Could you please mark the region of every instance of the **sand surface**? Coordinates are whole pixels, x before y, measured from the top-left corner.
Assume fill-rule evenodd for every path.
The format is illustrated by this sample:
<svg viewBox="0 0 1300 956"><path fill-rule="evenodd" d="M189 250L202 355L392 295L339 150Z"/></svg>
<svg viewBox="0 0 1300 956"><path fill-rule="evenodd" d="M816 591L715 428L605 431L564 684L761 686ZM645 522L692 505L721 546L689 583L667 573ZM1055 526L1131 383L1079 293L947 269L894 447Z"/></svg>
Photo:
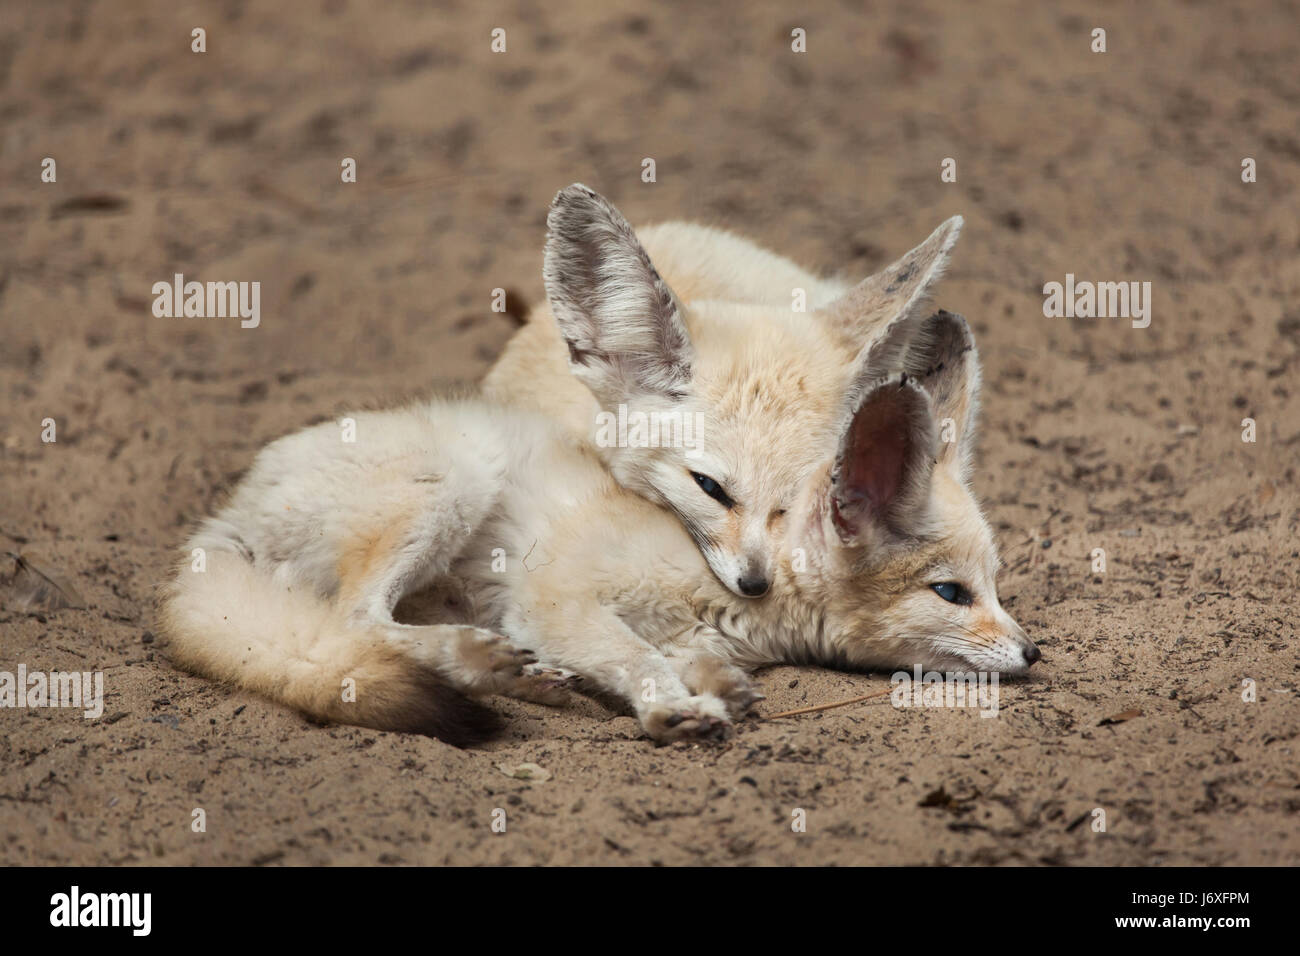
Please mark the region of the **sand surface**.
<svg viewBox="0 0 1300 956"><path fill-rule="evenodd" d="M17 3L0 7L0 545L67 579L87 606L27 613L10 602L0 612L0 670L103 670L107 701L98 721L64 710L0 710L0 863L804 864L1294 864L1300 860L1296 612L1300 439L1299 19L1294 4L1149 3L1064 12L1031 0L949 11L937 3L824 4L795 15L790 4L756 1L730 12L690 3ZM586 700L563 712L501 699L508 731L482 750L460 751L428 738L312 725L293 712L174 670L150 617L154 594L191 522L211 509L267 440L361 402L394 401L437 385L480 378L516 326L489 308L494 287L537 302L545 210L554 190L578 179L604 192L636 222L691 217L733 228L818 269L865 276L958 212L968 223L936 303L971 318L983 356L985 389L977 485L1003 549L1002 598L1045 652L1029 680L1005 683L997 720L970 710L897 710L880 700L797 719L746 722L726 747L652 747L634 721ZM260 280L262 322L153 316L151 286L179 272L199 280ZM1044 318L1042 285L1065 277L1152 282L1152 320ZM887 689L888 677L782 666L762 673L767 713ZM498 766L542 765L545 782L511 779ZM341 158L357 159L358 183L340 184ZM1107 28L1107 53L1089 52L1092 27ZM207 54L190 52L192 27L207 28ZM489 51L491 28L507 29L507 53ZM790 52L792 28L808 30L808 53ZM1242 157L1258 161L1258 183L1241 182ZM958 182L940 182L943 158L957 159ZM45 156L57 160L57 183L39 181ZM656 159L657 183L640 181L644 157ZM1106 550L1107 572L1090 573L1094 548ZM57 442L42 443L42 419L56 419ZM191 832L193 809L206 811L207 832ZM807 833L791 832L794 810L806 810ZM1241 441L1245 417L1256 420L1257 442Z"/></svg>

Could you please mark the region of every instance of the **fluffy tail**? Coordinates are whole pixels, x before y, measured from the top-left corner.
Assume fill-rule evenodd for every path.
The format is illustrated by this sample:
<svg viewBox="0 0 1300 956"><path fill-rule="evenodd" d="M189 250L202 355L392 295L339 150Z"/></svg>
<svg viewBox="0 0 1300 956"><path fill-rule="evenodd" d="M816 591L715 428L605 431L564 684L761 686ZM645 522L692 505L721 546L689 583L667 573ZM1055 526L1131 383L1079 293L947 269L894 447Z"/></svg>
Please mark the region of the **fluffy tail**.
<svg viewBox="0 0 1300 956"><path fill-rule="evenodd" d="M428 665L412 659L376 631L347 620L331 603L310 592L280 586L234 551L208 550L206 571L198 572L182 566L161 603L161 627L170 638L170 655L177 664L202 675L234 684L295 708L313 718L385 730L427 734L459 747L480 742L499 729L500 718L490 709L465 696ZM355 700L344 700L344 680L354 680Z"/></svg>

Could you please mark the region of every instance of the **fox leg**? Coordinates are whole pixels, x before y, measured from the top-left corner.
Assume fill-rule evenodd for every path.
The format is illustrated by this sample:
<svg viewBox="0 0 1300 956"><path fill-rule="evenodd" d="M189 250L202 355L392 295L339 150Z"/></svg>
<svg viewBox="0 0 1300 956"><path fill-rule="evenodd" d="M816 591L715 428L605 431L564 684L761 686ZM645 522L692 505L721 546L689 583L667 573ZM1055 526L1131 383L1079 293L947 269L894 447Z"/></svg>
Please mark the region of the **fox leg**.
<svg viewBox="0 0 1300 956"><path fill-rule="evenodd" d="M614 611L594 603L576 608L571 604L555 612L557 616L528 620L508 629L520 635L521 642L535 651L547 664L576 672L586 682L631 704L646 734L661 744L683 739L725 739L732 730L725 701L711 693L692 694L669 659L630 629Z"/></svg>
<svg viewBox="0 0 1300 956"><path fill-rule="evenodd" d="M706 651L690 651L679 656L670 655L668 659L682 680L692 693L713 695L725 701L730 717L737 719L746 715L753 705L766 698L746 672L722 657Z"/></svg>
<svg viewBox="0 0 1300 956"><path fill-rule="evenodd" d="M561 706L569 702L577 677L573 672L540 663L532 652L518 646L505 636L486 629L465 625L410 625L396 623L388 625L390 639L403 644L412 657L430 665L460 689L471 695L496 694L551 706Z"/></svg>
<svg viewBox="0 0 1300 956"><path fill-rule="evenodd" d="M549 706L561 706L571 701L570 691L578 690L582 682L581 676L573 671L543 662L535 662L524 665L521 675L507 684L499 693L504 696L522 699Z"/></svg>
<svg viewBox="0 0 1300 956"><path fill-rule="evenodd" d="M204 568L181 568L162 597L160 616L172 659L186 668L255 691L319 719L389 730L426 733L462 746L485 739L499 726L495 714L468 696L502 691L553 699L558 693L552 673L532 673L532 657L492 631L470 626L403 627L392 616L401 598L447 574L453 561L498 505L501 474L492 455L432 455L421 444L428 436L423 421L413 430L403 413L367 418L370 445L361 451L342 444L330 426L289 435L264 449L226 507L205 522L186 547L205 555Z"/></svg>
<svg viewBox="0 0 1300 956"><path fill-rule="evenodd" d="M445 574L495 502L490 496L463 494L451 501L438 483L416 480L378 489L387 507L364 513L340 539L336 561L339 605L353 621L381 628L386 639L419 662L433 668L460 690L472 695L504 694L556 705L567 701L563 683L553 674L531 669L537 658L494 631L470 625L415 625L396 622L392 614L403 597L428 586ZM366 489L372 499L375 489Z"/></svg>
<svg viewBox="0 0 1300 956"><path fill-rule="evenodd" d="M471 695L500 693L525 677L525 668L537 659L529 652L514 645L505 637L489 630L468 625L416 625L390 624L385 626L385 635L391 643L399 644L410 657L434 668L459 689Z"/></svg>

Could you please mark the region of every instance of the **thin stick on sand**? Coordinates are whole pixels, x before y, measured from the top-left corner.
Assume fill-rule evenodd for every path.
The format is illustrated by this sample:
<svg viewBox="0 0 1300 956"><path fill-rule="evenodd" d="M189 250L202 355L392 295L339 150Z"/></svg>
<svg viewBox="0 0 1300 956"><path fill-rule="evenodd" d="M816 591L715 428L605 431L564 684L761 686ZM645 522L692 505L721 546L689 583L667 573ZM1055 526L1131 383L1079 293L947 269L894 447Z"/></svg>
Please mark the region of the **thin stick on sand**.
<svg viewBox="0 0 1300 956"><path fill-rule="evenodd" d="M830 703L791 710L765 716L765 719L774 719L801 715L849 705L890 695L892 693L892 689Z"/></svg>

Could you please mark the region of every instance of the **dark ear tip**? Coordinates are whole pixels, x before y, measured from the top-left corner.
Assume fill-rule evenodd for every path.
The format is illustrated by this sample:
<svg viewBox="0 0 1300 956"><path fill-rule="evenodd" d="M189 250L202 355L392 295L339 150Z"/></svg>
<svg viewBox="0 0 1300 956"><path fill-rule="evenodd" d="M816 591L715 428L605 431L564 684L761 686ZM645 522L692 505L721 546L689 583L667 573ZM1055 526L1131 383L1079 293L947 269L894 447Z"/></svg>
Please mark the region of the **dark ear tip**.
<svg viewBox="0 0 1300 956"><path fill-rule="evenodd" d="M573 238L575 229L580 229L585 222L595 217L600 207L598 195L580 183L575 183L560 190L553 199L547 216L548 240Z"/></svg>
<svg viewBox="0 0 1300 956"><path fill-rule="evenodd" d="M559 190L553 199L551 204L552 208L565 206L575 202L582 202L601 199L600 195L596 192L583 184L576 182Z"/></svg>
<svg viewBox="0 0 1300 956"><path fill-rule="evenodd" d="M960 339L965 347L972 347L974 343L973 335L968 322L963 316L940 308L936 313L926 320L926 324L932 327L946 329Z"/></svg>

